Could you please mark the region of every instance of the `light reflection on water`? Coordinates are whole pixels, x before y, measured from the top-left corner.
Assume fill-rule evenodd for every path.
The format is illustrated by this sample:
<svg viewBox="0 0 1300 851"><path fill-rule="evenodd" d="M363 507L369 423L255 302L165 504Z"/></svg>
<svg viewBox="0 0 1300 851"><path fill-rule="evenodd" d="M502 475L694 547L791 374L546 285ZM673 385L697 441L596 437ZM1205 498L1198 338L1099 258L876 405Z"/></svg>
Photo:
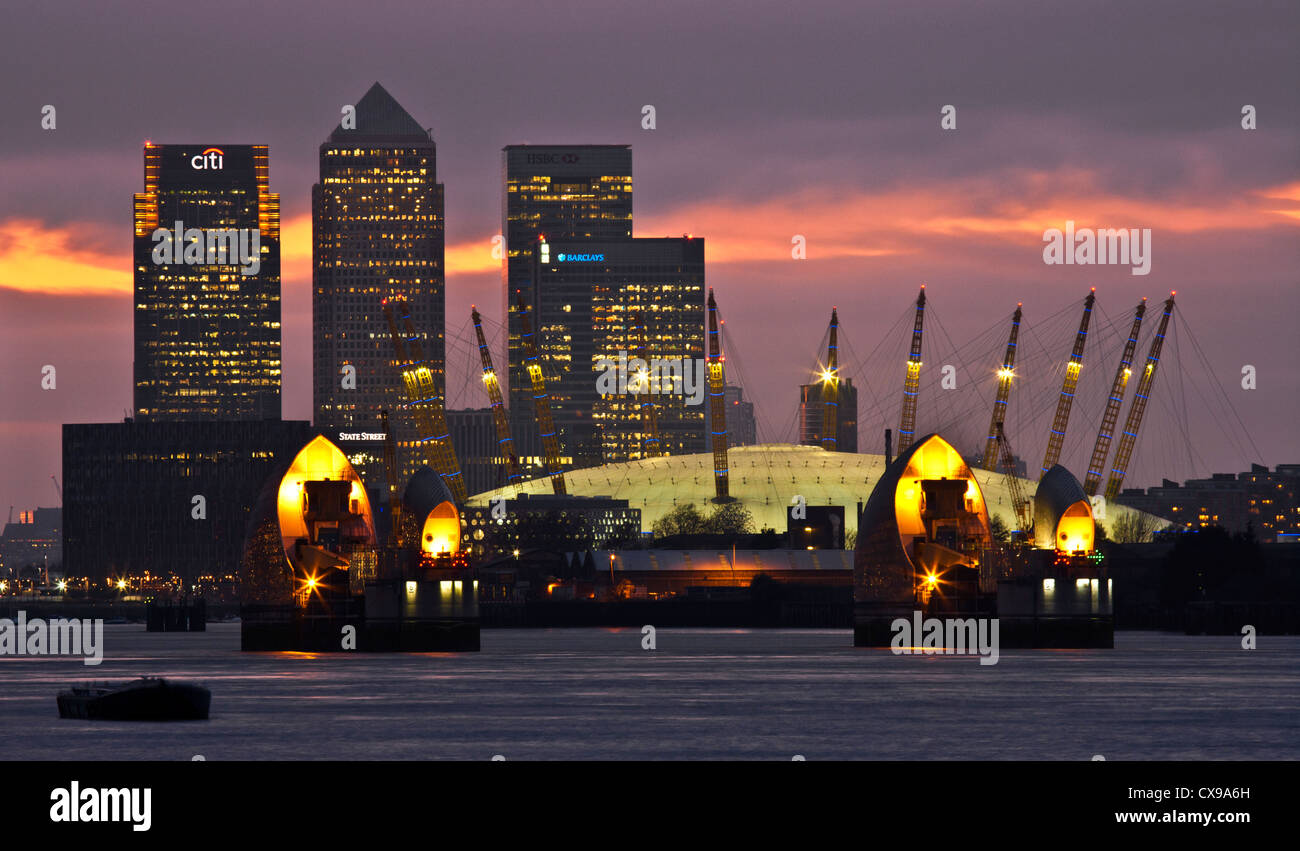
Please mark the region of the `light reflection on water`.
<svg viewBox="0 0 1300 851"><path fill-rule="evenodd" d="M104 664L93 668L67 657L0 657L0 759L228 759L488 759L498 752L510 759L789 759L795 752L814 759L1091 759L1298 759L1300 750L1300 637L1261 637L1259 650L1242 651L1237 637L1194 637L1157 633L1120 633L1115 651L1003 651L998 665L981 667L973 656L894 656L886 650L853 649L849 631L657 630L657 651L642 651L640 629L484 630L480 654L343 654L239 653L239 624L213 624L205 634L149 634L139 625L106 625ZM174 724L94 723L57 719L56 691L78 681L128 679L144 673L199 681L214 691L211 721Z"/></svg>

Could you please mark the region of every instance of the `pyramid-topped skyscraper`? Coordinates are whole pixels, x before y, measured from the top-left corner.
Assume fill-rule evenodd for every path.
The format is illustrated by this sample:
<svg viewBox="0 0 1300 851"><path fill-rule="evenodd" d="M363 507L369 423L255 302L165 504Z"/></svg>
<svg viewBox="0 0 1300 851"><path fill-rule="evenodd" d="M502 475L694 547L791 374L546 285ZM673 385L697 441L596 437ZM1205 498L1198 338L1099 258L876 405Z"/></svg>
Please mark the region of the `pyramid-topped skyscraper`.
<svg viewBox="0 0 1300 851"><path fill-rule="evenodd" d="M347 143L362 139L402 140L415 139L431 142L430 133L417 122L383 87L376 81L355 105L354 121L346 129L343 125L347 118L342 119L329 138L329 142Z"/></svg>
<svg viewBox="0 0 1300 851"><path fill-rule="evenodd" d="M313 188L313 404L315 421L344 450L369 486L382 486L384 479L381 411L387 409L396 440L399 475L404 482L422 462L414 425L401 411L402 389L392 366L393 349L382 307L384 297L401 295L410 307L410 317L439 386L445 386L445 245L444 188L436 178L436 146L430 135L377 81L343 118L319 149L319 181Z"/></svg>

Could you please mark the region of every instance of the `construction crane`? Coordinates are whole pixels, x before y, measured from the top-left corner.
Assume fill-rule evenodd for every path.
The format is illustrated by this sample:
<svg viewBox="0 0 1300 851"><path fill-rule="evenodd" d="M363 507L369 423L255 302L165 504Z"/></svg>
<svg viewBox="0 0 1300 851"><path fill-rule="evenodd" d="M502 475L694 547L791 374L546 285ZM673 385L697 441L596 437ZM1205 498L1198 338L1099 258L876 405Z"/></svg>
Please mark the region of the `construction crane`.
<svg viewBox="0 0 1300 851"><path fill-rule="evenodd" d="M408 406L416 420L420 444L427 447L433 468L444 480L456 500L463 503L466 498L466 487L457 462L447 426L443 401L431 369L413 328L405 299L399 295L383 299L382 305L394 345L398 370L403 380L408 400ZM404 332L399 332L393 306L400 308Z"/></svg>
<svg viewBox="0 0 1300 851"><path fill-rule="evenodd" d="M1172 292L1166 301L1158 329L1151 343L1145 367L1140 377L1115 457L1115 464L1110 473L1105 492L1106 500L1112 500L1118 494L1129 464L1158 367L1161 352L1168 324L1173 311L1176 292Z"/></svg>
<svg viewBox="0 0 1300 851"><path fill-rule="evenodd" d="M389 413L387 409L381 409L381 417L384 433L383 461L388 492L388 502L390 521L390 530L388 538L388 546L395 549L403 546L402 515L401 501L398 494L398 477L395 454L395 445L389 422Z"/></svg>
<svg viewBox="0 0 1300 851"><path fill-rule="evenodd" d="M1067 427L1075 392L1079 378L1088 329L1095 298L1095 286L1085 300L1083 314L1069 361L1066 368L1065 376L1039 479L1049 470L1058 463Z"/></svg>
<svg viewBox="0 0 1300 851"><path fill-rule="evenodd" d="M536 418L543 447L543 461L545 473L551 480L554 494L567 494L566 482L561 467L559 444L550 408L549 401L529 317L530 308L523 301L522 294L518 294L517 300L521 331L521 338L525 351L525 366L532 386Z"/></svg>
<svg viewBox="0 0 1300 851"><path fill-rule="evenodd" d="M476 333L482 365L483 380L491 402L491 409L498 440L498 447L505 461L507 469L507 485L518 485L522 480L518 458L514 450L499 380L494 370L490 352L481 325L481 317L475 305L471 305L471 314Z"/></svg>
<svg viewBox="0 0 1300 851"><path fill-rule="evenodd" d="M905 380L902 415L899 431L898 452L900 456L913 442L914 436L916 409L919 386L919 374L921 366L921 355L923 324L925 301L925 285L923 284L916 302L916 312L913 333Z"/></svg>
<svg viewBox="0 0 1300 851"><path fill-rule="evenodd" d="M1014 458L1004 432L1003 423L998 423L996 433L996 444L1000 451L1001 464L1003 468L1005 481L1016 517L1021 532L1028 538L1033 526L1029 500L1025 496L1019 479L1015 474Z"/></svg>
<svg viewBox="0 0 1300 851"><path fill-rule="evenodd" d="M715 503L730 500L727 436L725 405L725 386L723 370L724 358L721 352L718 326L716 301L711 287L707 302L708 316L709 344L708 361L712 451L715 468Z"/></svg>
<svg viewBox="0 0 1300 851"><path fill-rule="evenodd" d="M1017 308L1012 317L1012 325L1002 366L998 371L998 386L986 446L981 465L985 469L992 470L996 467L998 455L998 436L1003 426L1014 370L1019 327L1022 316L1022 303L1018 303Z"/></svg>
<svg viewBox="0 0 1300 851"><path fill-rule="evenodd" d="M635 395L641 416L642 424L642 458L658 457L663 452L657 422L657 407L654 403L650 385L650 377L648 372L644 377L638 377L638 387ZM635 356L644 362L649 364L648 349L648 329L640 312L633 312L629 319L633 329L639 329Z"/></svg>
<svg viewBox="0 0 1300 851"><path fill-rule="evenodd" d="M837 308L833 307L829 333L827 365L821 374L822 383L821 392L823 405L821 448L831 451L837 451L838 421L838 370L837 337L838 325Z"/></svg>
<svg viewBox="0 0 1300 851"><path fill-rule="evenodd" d="M62 489L54 475L51 475L51 479L53 483L57 493L59 501L59 505L62 506L63 500L63 494Z"/></svg>
<svg viewBox="0 0 1300 851"><path fill-rule="evenodd" d="M1084 491L1090 497L1096 494L1108 454L1118 416L1124 397L1142 321L1146 307L1146 298L1136 308L1131 330L1112 384L1112 388L1085 478Z"/></svg>

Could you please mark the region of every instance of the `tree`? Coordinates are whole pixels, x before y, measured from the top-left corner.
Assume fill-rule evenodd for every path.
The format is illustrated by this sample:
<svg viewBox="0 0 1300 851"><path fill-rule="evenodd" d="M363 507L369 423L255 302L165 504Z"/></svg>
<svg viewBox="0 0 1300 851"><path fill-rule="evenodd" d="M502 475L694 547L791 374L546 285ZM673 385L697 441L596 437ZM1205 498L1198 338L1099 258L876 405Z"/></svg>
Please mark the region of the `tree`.
<svg viewBox="0 0 1300 851"><path fill-rule="evenodd" d="M754 524L751 512L739 502L729 502L717 506L709 516L706 522L706 532L713 534L722 534L731 535L752 533Z"/></svg>
<svg viewBox="0 0 1300 851"><path fill-rule="evenodd" d="M990 514L990 530L993 541L998 542L1005 542L1009 540L1010 534L1010 530L1005 522L1000 515L994 514Z"/></svg>
<svg viewBox="0 0 1300 851"><path fill-rule="evenodd" d="M1117 516L1110 526L1109 539L1119 544L1145 543L1151 540L1152 533L1165 526L1166 522L1144 512L1128 511Z"/></svg>
<svg viewBox="0 0 1300 851"><path fill-rule="evenodd" d="M658 538L682 535L700 534L706 531L706 519L699 511L693 503L685 503L678 506L663 516L652 525L652 530L654 537Z"/></svg>
<svg viewBox="0 0 1300 851"><path fill-rule="evenodd" d="M752 513L737 501L718 505L707 517L692 503L683 503L663 516L652 525L653 535L658 538L686 535L711 534L724 535L751 534L754 526Z"/></svg>

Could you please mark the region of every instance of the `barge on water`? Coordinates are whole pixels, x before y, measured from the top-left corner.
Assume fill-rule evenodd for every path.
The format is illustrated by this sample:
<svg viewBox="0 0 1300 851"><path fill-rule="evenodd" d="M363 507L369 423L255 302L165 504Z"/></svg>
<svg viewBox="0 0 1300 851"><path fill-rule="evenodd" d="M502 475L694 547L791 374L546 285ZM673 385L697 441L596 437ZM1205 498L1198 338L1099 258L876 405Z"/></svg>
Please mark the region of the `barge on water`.
<svg viewBox="0 0 1300 851"><path fill-rule="evenodd" d="M117 684L97 683L74 687L57 695L59 717L86 720L137 721L208 720L212 694L207 688L191 683L170 680L160 677L143 677L132 681Z"/></svg>

